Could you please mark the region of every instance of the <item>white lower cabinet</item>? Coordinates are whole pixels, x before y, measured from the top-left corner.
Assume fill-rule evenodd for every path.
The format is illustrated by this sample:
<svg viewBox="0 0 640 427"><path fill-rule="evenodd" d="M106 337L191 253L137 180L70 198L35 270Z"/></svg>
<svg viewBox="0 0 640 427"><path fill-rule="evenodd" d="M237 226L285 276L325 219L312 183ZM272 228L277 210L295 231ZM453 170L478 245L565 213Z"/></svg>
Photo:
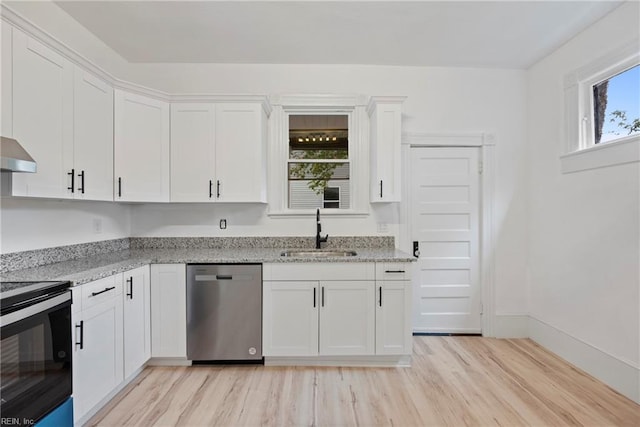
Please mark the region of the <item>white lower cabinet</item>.
<svg viewBox="0 0 640 427"><path fill-rule="evenodd" d="M373 263L308 263L304 264L263 264L263 344L265 357L346 356L409 356L411 352L411 298L410 265L402 263L383 264Z"/></svg>
<svg viewBox="0 0 640 427"><path fill-rule="evenodd" d="M122 273L73 288L73 299L75 342L73 360L73 386L74 420L76 422L81 419L105 398L123 381L123 324Z"/></svg>
<svg viewBox="0 0 640 427"><path fill-rule="evenodd" d="M310 281L265 281L263 289L263 352L265 356L312 356L318 354L318 282Z"/></svg>
<svg viewBox="0 0 640 427"><path fill-rule="evenodd" d="M150 298L149 267L145 266L72 288L73 298L72 312L75 342L73 360L73 385L74 423L79 424L86 422L124 382L145 364L150 356Z"/></svg>
<svg viewBox="0 0 640 427"><path fill-rule="evenodd" d="M151 339L151 356L155 358L181 358L186 359L186 268L185 264L152 264L151 269L151 328L152 332Z"/></svg>
<svg viewBox="0 0 640 427"><path fill-rule="evenodd" d="M123 325L124 329L123 337L124 341L124 379L128 378L144 365L151 356L150 298L150 285L149 266L144 266L124 273L124 288L123 293L124 303L123 315L124 321Z"/></svg>
<svg viewBox="0 0 640 427"><path fill-rule="evenodd" d="M320 286L320 302L319 355L369 355L374 354L375 320L374 295L374 281L343 281L327 282L321 281Z"/></svg>

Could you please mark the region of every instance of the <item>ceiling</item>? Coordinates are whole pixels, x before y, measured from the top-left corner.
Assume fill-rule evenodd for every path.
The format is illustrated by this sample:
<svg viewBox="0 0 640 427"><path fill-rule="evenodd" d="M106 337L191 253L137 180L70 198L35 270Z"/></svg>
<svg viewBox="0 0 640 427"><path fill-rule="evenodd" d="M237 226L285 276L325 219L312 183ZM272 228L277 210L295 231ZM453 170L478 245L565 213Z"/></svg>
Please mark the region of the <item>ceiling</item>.
<svg viewBox="0 0 640 427"><path fill-rule="evenodd" d="M59 6L81 24L130 62L191 63L328 64L350 64L511 68L527 68L557 48L579 32L621 4L615 1L378 1L56 1Z"/></svg>

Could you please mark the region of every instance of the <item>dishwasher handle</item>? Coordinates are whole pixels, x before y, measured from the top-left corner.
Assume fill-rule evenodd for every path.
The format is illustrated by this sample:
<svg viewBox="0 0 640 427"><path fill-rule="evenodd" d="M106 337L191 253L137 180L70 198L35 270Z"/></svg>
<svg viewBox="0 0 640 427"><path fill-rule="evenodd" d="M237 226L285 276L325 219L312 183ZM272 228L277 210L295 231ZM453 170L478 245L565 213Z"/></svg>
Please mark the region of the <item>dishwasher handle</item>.
<svg viewBox="0 0 640 427"><path fill-rule="evenodd" d="M218 281L221 280L233 280L233 276L231 275L195 275L195 281L198 282Z"/></svg>

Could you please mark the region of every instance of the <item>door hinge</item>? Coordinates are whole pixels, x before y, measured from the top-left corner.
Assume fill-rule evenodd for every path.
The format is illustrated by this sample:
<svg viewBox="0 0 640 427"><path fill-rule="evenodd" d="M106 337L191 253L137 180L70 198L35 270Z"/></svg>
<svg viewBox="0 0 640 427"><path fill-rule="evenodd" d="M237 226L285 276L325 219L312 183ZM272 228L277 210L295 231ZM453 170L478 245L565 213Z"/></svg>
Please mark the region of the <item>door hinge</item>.
<svg viewBox="0 0 640 427"><path fill-rule="evenodd" d="M478 173L481 174L483 173L483 162L481 161L479 161L478 166Z"/></svg>

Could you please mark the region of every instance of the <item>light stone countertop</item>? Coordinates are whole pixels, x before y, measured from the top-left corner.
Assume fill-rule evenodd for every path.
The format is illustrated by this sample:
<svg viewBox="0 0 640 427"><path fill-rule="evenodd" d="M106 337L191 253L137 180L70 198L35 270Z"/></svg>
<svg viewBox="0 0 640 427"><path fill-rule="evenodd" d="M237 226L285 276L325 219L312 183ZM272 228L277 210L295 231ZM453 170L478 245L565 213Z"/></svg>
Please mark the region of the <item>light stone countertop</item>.
<svg viewBox="0 0 640 427"><path fill-rule="evenodd" d="M332 262L411 262L417 259L405 252L392 248L354 248L358 255L349 257L328 257L316 258L284 257L280 254L288 248L228 248L218 249L205 248L201 249L136 249L119 251L31 268L2 273L0 280L4 282L59 280L71 281L76 286L149 264L215 263L249 263ZM0 291L12 290L10 283L3 283Z"/></svg>

